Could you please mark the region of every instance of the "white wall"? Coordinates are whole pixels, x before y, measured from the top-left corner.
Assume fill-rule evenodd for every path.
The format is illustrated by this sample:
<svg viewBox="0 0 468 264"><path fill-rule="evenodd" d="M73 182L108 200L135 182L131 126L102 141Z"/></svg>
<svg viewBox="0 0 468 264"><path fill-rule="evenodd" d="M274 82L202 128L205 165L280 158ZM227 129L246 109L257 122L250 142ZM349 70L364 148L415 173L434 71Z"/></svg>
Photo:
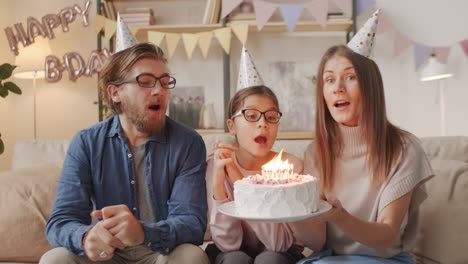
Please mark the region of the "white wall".
<svg viewBox="0 0 468 264"><path fill-rule="evenodd" d="M410 1L402 0L379 0L377 4L400 31L414 41L429 46L451 46L447 64L455 76L442 82L445 87L446 121L446 135L468 135L468 122L466 116L468 112L468 105L466 101L468 97L468 58L464 53L458 42L468 38L468 17L465 12L468 8L468 2L464 0L441 1L433 0L414 0ZM380 67L383 77L386 91L387 107L390 119L396 124L419 136L440 136L440 115L438 97L439 81L419 82L419 72L415 71L414 54L412 47L405 50L398 57L393 57L393 34L389 32L377 36L374 58ZM359 18L359 26L369 16L365 14Z"/></svg>

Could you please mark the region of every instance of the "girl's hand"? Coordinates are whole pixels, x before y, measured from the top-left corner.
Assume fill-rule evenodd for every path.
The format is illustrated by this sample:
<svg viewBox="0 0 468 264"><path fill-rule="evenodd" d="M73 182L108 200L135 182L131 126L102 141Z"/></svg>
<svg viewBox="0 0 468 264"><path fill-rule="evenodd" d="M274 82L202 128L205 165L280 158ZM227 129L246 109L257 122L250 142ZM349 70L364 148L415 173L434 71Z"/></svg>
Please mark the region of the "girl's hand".
<svg viewBox="0 0 468 264"><path fill-rule="evenodd" d="M213 195L216 200L223 200L227 198L227 194L224 188L224 183L226 179L229 179L228 174L228 170L230 171L232 167L235 167L232 157L232 152L237 151L237 147L226 143L216 143L214 147L213 158Z"/></svg>

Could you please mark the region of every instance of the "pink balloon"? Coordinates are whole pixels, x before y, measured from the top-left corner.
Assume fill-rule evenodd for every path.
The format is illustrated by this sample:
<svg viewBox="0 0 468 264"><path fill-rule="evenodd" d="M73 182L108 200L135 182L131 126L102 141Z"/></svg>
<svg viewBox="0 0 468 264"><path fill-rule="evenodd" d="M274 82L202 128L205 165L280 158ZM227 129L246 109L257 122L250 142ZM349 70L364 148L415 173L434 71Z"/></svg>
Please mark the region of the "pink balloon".
<svg viewBox="0 0 468 264"><path fill-rule="evenodd" d="M51 82L55 82L59 81L62 77L62 71L64 70L58 58L52 55L50 55L46 57L45 64L45 77L46 81Z"/></svg>
<svg viewBox="0 0 468 264"><path fill-rule="evenodd" d="M81 14L83 20L83 24L84 26L88 26L89 25L88 18L89 10L91 3L91 1L87 1L86 0L84 9L81 9L76 3L73 7L74 10L79 14Z"/></svg>
<svg viewBox="0 0 468 264"><path fill-rule="evenodd" d="M18 44L20 41L23 45L25 47L31 44L31 41L27 36L21 23L18 23L14 25L14 26L17 32L16 36L11 27L9 27L5 28L5 32L10 46L10 49L14 52L15 56L19 54L18 49Z"/></svg>
<svg viewBox="0 0 468 264"><path fill-rule="evenodd" d="M40 35L44 37L44 38L47 37L46 30L46 29L38 20L33 17L29 17L27 18L28 32L29 40L32 42L34 42L35 37L39 36Z"/></svg>
<svg viewBox="0 0 468 264"><path fill-rule="evenodd" d="M84 74L87 76L90 76L94 74L99 72L106 61L110 54L108 50L104 48L104 49L100 51L96 50L92 51Z"/></svg>
<svg viewBox="0 0 468 264"><path fill-rule="evenodd" d="M68 24L69 24L75 20L75 14L76 14L72 8L68 7L61 10L59 15L60 17L63 32L68 32L69 30Z"/></svg>
<svg viewBox="0 0 468 264"><path fill-rule="evenodd" d="M42 21L44 25L46 30L47 36L51 39L55 38L55 36L53 30L53 29L58 27L61 23L61 21L59 16L55 14L49 14L42 17Z"/></svg>
<svg viewBox="0 0 468 264"><path fill-rule="evenodd" d="M64 63L68 71L70 80L74 81L84 73L85 67L85 63L82 57L76 52L68 52L70 53L66 53L63 57L64 59ZM76 69L75 66L72 61L76 61L77 65Z"/></svg>

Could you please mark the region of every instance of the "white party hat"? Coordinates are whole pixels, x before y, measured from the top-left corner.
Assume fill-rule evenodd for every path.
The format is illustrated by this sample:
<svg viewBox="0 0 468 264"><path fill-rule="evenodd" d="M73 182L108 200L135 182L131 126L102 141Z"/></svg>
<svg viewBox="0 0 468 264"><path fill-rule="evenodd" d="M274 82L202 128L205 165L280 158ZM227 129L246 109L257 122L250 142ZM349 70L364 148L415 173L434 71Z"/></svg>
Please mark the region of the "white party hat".
<svg viewBox="0 0 468 264"><path fill-rule="evenodd" d="M137 40L133 35L128 27L125 22L121 19L120 14L118 14L117 22L116 39L116 48L115 52L118 52L125 49L137 44L139 44Z"/></svg>
<svg viewBox="0 0 468 264"><path fill-rule="evenodd" d="M377 30L378 18L380 10L379 9L373 13L373 14L367 21L364 25L355 35L347 45L350 49L359 54L366 57L370 56L373 48L375 36Z"/></svg>
<svg viewBox="0 0 468 264"><path fill-rule="evenodd" d="M241 52L241 55L239 69L239 74L238 79L237 90L240 90L252 86L265 85L250 55L244 45Z"/></svg>

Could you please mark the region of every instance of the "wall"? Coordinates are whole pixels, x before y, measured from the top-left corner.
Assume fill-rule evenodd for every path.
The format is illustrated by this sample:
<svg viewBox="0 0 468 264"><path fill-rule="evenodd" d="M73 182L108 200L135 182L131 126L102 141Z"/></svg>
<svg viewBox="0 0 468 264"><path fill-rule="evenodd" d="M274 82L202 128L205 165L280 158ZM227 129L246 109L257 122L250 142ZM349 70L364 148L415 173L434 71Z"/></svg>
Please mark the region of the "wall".
<svg viewBox="0 0 468 264"><path fill-rule="evenodd" d="M97 107L94 103L97 99L97 77L81 77L75 82L68 80L68 73L64 72L61 80L55 83L48 83L43 79L37 81L36 111L37 115L37 139L44 139L56 138L61 139L71 139L78 130L89 126L98 121L98 112ZM24 91L21 96L11 95L5 99L0 98L0 130L6 143L6 149L4 154L0 156L0 171L10 168L14 141L33 139L34 135L33 124L33 97L32 80L11 78ZM77 4L83 7L85 1L59 0L38 1L22 0L0 1L0 23L2 30L0 36L0 46L5 47L0 50L1 63L6 62L14 64L15 56L10 50L8 42L3 29L16 23L22 23L27 31L27 17L31 16L39 20L46 14L57 14L62 9ZM96 8L93 1L90 13L90 23L89 27L84 27L79 16L70 26L70 30L66 33L59 27L53 30L57 37L49 41L53 55L63 60L62 56L67 52L78 52L87 63L90 52L96 48L96 41L93 24Z"/></svg>

